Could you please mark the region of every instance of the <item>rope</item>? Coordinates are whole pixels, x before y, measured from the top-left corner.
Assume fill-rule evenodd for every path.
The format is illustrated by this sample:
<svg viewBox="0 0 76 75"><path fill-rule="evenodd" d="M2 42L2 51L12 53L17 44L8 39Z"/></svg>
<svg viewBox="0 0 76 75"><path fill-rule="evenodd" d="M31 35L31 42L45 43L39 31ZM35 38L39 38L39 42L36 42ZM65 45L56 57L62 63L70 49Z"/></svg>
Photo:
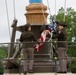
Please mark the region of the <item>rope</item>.
<svg viewBox="0 0 76 75"><path fill-rule="evenodd" d="M43 17L46 24L47 22L47 21L45 17L43 9L43 5L41 4L43 15Z"/></svg>
<svg viewBox="0 0 76 75"><path fill-rule="evenodd" d="M16 19L16 15L15 8L15 0L13 0L13 5L14 15L14 19Z"/></svg>
<svg viewBox="0 0 76 75"><path fill-rule="evenodd" d="M56 0L55 1L55 21L56 19Z"/></svg>
<svg viewBox="0 0 76 75"><path fill-rule="evenodd" d="M10 25L9 20L8 9L7 4L7 0L5 0L6 9L7 19L8 24L9 34L9 38L11 38L10 35Z"/></svg>
<svg viewBox="0 0 76 75"><path fill-rule="evenodd" d="M53 34L54 33L50 32L49 33L51 36L49 40L46 42L51 42L50 45L50 58L53 57L53 50L52 45L53 47L52 42L52 38Z"/></svg>
<svg viewBox="0 0 76 75"><path fill-rule="evenodd" d="M65 18L66 6L66 0L65 0L64 5L64 17L63 21L65 22Z"/></svg>
<svg viewBox="0 0 76 75"><path fill-rule="evenodd" d="M49 9L49 13L50 13L50 19L52 19L53 18L51 14L51 10L50 10L49 1L47 0L48 8ZM53 49L52 49L53 44L52 44L52 39L50 39L51 40L51 51L50 52L51 52L51 56L53 57ZM51 33L51 38L52 38L53 34ZM55 0L55 5L56 5L56 0ZM56 6L55 6L55 10L56 10ZM56 17L55 17L56 20ZM56 11L55 11L56 12Z"/></svg>
<svg viewBox="0 0 76 75"><path fill-rule="evenodd" d="M49 1L47 0L48 7L50 15L51 17L51 12L49 4Z"/></svg>
<svg viewBox="0 0 76 75"><path fill-rule="evenodd" d="M52 43L52 39L51 39L53 35L51 32L51 38L49 39L51 42L51 48L50 53L53 58L53 52L52 45L53 47ZM47 3L50 15L50 19L52 19L51 10L50 11L49 1L47 0Z"/></svg>

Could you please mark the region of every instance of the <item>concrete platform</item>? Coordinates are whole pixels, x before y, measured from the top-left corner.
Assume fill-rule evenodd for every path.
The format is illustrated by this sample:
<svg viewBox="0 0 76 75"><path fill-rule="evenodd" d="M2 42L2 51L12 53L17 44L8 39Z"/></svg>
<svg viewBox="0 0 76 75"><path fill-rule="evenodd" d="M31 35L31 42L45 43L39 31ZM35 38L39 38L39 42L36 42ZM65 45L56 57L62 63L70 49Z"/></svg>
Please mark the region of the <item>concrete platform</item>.
<svg viewBox="0 0 76 75"><path fill-rule="evenodd" d="M65 74L59 73L31 73L33 74L27 73L27 75L76 75L76 73L63 73ZM2 74L5 75L25 75L22 73L20 74Z"/></svg>

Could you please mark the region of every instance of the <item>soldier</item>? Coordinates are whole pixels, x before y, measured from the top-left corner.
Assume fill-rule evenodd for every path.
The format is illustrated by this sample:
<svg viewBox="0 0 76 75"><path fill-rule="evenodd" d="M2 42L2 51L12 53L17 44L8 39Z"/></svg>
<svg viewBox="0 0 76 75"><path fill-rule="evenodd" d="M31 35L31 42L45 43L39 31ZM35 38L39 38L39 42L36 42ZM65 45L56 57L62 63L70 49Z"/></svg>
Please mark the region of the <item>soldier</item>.
<svg viewBox="0 0 76 75"><path fill-rule="evenodd" d="M25 60L24 60L23 67L24 67L24 74L26 74L27 73L27 65L28 65L28 60L29 60L29 73L32 73L33 72L33 59L34 59L34 49L33 49L33 44L31 43L30 42L37 41L33 32L31 32L31 25L30 24L27 24L25 25L25 31L23 32L22 33L20 37L20 41L23 45L22 45L22 49L23 49L23 56L24 56ZM27 42L26 44L25 42ZM29 59L27 60L27 59ZM28 43L29 42L29 43ZM28 58L29 57L29 58Z"/></svg>
<svg viewBox="0 0 76 75"><path fill-rule="evenodd" d="M66 40L67 38L67 34L65 28L66 26L64 22L60 22L62 23L59 23L58 29L59 27L57 39L58 39L58 56L60 64L59 69L58 67L58 72L62 73L66 73L67 71L67 63L66 56L67 44ZM61 43L61 41L62 41L62 42Z"/></svg>
<svg viewBox="0 0 76 75"><path fill-rule="evenodd" d="M59 70L56 72L61 73L66 73L67 71L67 66L66 53L68 46L67 42L66 41L67 37L66 30L65 31L66 24L64 22L60 22L62 23L59 23L58 27L59 29L58 30L57 37L56 37L58 40L58 56L60 64L57 70Z"/></svg>

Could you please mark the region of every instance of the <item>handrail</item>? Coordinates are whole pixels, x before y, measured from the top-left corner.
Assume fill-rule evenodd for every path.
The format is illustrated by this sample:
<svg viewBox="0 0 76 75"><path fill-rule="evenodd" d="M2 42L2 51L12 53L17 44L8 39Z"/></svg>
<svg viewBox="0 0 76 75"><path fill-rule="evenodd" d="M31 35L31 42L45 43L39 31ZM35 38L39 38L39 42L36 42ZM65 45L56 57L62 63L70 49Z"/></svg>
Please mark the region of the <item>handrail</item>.
<svg viewBox="0 0 76 75"><path fill-rule="evenodd" d="M58 60L58 59L71 59L71 60L76 60L76 57L65 57L65 58L57 58L56 56L55 58L47 58L49 60L49 59L52 59L52 60ZM5 59L0 59L0 61L6 61L6 60L28 60L28 59L24 59L24 58L5 58ZM35 60L43 60L43 58L37 58ZM33 60L33 59L29 59L29 60ZM55 59L56 58L56 59Z"/></svg>
<svg viewBox="0 0 76 75"><path fill-rule="evenodd" d="M44 58L46 59L44 60L43 58L33 58L36 60L34 61L43 60L45 61L46 60L50 60L54 61L54 66L52 67L55 67L55 70L57 66L58 66L57 62L58 60L67 59L68 60L69 58L70 62L74 60L76 61L76 57L66 57L64 58L60 57L62 58L55 57L52 57L48 58ZM6 61L11 60L9 61L15 60L19 62L19 66L21 63L20 62L24 61L22 60L27 60L29 59L20 58L22 57L16 58L15 58L11 57L13 58L8 58L0 59L0 62ZM74 43L75 44L76 42L66 41L53 41L51 42L45 42L46 43L54 43L63 42ZM10 44L14 43L15 44L19 44L19 45L23 43L20 42L8 42L4 43L0 43L1 44ZM23 42L25 43L29 43L34 44L39 42ZM40 43L44 43L44 42L40 42ZM30 59L28 60L32 60L34 59ZM68 45L68 47L69 47L69 46ZM57 71L55 71L55 72L56 72ZM76 45L75 45L75 46L76 46Z"/></svg>
<svg viewBox="0 0 76 75"><path fill-rule="evenodd" d="M76 42L66 41L49 41L51 42L45 41L47 42L38 42L41 43L59 43L63 42L72 43L76 43ZM7 42L5 43L0 43L1 44L13 44L11 43L18 44L23 44L19 42ZM37 42L22 42L25 43L39 43Z"/></svg>

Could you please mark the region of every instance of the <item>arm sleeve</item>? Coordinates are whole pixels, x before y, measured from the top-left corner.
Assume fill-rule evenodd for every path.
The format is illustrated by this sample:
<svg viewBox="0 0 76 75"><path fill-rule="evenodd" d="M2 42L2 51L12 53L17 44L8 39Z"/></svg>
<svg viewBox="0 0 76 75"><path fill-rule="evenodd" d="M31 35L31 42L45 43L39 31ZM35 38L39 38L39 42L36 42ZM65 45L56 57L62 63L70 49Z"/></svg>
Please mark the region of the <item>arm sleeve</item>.
<svg viewBox="0 0 76 75"><path fill-rule="evenodd" d="M63 33L63 34L65 41L67 38L67 34L65 30Z"/></svg>
<svg viewBox="0 0 76 75"><path fill-rule="evenodd" d="M37 41L36 37L35 36L33 32L32 35L33 41Z"/></svg>
<svg viewBox="0 0 76 75"><path fill-rule="evenodd" d="M54 39L58 38L58 33L56 34L53 33L52 39Z"/></svg>
<svg viewBox="0 0 76 75"><path fill-rule="evenodd" d="M22 35L20 37L20 42L23 42Z"/></svg>

